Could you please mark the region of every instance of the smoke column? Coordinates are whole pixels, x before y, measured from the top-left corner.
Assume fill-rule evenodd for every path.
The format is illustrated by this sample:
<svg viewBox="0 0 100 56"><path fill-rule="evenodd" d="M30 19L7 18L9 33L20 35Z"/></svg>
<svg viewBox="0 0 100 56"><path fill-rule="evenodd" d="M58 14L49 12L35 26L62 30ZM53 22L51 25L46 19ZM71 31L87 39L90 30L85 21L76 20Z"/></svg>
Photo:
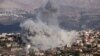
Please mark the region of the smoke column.
<svg viewBox="0 0 100 56"><path fill-rule="evenodd" d="M33 48L44 50L51 49L57 47L61 47L67 44L69 46L71 46L72 42L73 41L78 37L78 33L75 31L69 31L71 32L62 29L59 27L59 23L57 18L59 14L59 8L54 6L53 6L51 1L47 1L49 2L43 7L38 9L37 12L37 17L36 15L37 20L34 21L33 19L28 19L24 22L19 25L22 27L23 31L24 31L23 36L26 36L24 37L23 38L24 42L29 43L31 44ZM26 39L28 40L25 40Z"/></svg>
<svg viewBox="0 0 100 56"><path fill-rule="evenodd" d="M37 15L37 19L42 21L47 24L47 25L52 26L58 27L59 25L58 19L57 18L59 15L59 6L58 6L55 4L53 3L56 1L53 1L49 0L46 5L41 7L42 8L38 8L40 9L36 11L38 12Z"/></svg>
<svg viewBox="0 0 100 56"><path fill-rule="evenodd" d="M60 28L56 29L47 25L42 22L38 21L39 22L34 22L33 20L29 19L27 20L23 23L20 25L23 29L27 31L27 32L24 33L24 35L28 36L26 38L31 41L28 41L31 43L34 48L45 50L51 48L59 47L63 46L67 44L69 46L70 46L73 40L74 39L78 36L76 31L72 31L68 32L62 29L58 29Z"/></svg>

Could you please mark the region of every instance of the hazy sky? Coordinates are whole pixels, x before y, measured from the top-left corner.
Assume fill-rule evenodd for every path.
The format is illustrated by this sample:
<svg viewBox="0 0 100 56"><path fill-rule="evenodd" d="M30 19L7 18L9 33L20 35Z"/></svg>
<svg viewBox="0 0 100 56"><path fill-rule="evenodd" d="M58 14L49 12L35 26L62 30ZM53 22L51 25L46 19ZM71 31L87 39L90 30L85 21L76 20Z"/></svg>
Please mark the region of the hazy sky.
<svg viewBox="0 0 100 56"><path fill-rule="evenodd" d="M24 8L22 9L28 9L29 10L30 9L31 10L39 7L46 3L46 1L44 0L0 0L0 7L3 8L22 8L20 9Z"/></svg>
<svg viewBox="0 0 100 56"><path fill-rule="evenodd" d="M5 8L9 7L7 8L13 8L18 7L16 8L20 7L18 8L24 8L29 9L30 7L30 9L34 8L32 9L37 8L45 4L48 0L0 0L0 5L1 3L0 7ZM56 2L55 3L55 4L59 5L57 4L69 6L73 6L85 8L100 8L99 3L100 5L100 0L51 0Z"/></svg>

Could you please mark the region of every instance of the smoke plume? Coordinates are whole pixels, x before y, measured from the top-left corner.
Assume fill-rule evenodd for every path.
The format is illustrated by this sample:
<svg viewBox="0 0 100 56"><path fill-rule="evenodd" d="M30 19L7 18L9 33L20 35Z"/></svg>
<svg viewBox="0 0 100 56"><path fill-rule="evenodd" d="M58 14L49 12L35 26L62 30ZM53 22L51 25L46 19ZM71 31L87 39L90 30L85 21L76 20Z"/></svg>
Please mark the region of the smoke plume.
<svg viewBox="0 0 100 56"><path fill-rule="evenodd" d="M24 42L29 43L33 46L32 47L43 50L51 49L57 47L61 47L65 45L71 46L72 42L73 41L78 37L78 33L75 31L70 31L64 30L59 27L59 23L57 18L59 14L59 7L55 6L54 3L51 2L51 1L47 1L49 2L44 6L41 8L40 7L38 11L37 9L36 17L37 19L38 20L28 19L24 22L20 24L22 25L20 25L24 32L23 35L24 37L23 38Z"/></svg>
<svg viewBox="0 0 100 56"><path fill-rule="evenodd" d="M56 29L47 25L40 21L34 22L33 20L29 19L27 20L23 23L20 25L25 31L26 31L28 32L24 32L24 35L28 37L26 37L29 41L30 44L31 42L32 47L39 49L44 50L52 48L59 47L63 46L67 44L69 46L70 46L74 38L75 39L77 36L78 38L78 35L76 31L72 31L68 32L65 30L58 28L56 28Z"/></svg>

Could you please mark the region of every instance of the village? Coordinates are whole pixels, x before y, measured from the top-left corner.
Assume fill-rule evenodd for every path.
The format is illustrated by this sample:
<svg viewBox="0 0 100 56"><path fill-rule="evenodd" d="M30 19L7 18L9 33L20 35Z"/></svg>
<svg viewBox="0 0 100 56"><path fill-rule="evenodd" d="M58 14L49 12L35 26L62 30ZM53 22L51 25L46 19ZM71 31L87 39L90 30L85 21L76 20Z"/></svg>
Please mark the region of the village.
<svg viewBox="0 0 100 56"><path fill-rule="evenodd" d="M25 50L28 45L24 43L21 37L21 34L19 33L4 33L0 34L0 56L99 56L100 54L100 32L98 31L94 31L90 30L92 31L79 31L79 36L76 41L77 42L75 42L70 46L72 47L67 47L67 43L65 46L53 48L54 49L50 49L43 51L45 50L34 51L34 49L26 50ZM29 48L31 48L30 45Z"/></svg>

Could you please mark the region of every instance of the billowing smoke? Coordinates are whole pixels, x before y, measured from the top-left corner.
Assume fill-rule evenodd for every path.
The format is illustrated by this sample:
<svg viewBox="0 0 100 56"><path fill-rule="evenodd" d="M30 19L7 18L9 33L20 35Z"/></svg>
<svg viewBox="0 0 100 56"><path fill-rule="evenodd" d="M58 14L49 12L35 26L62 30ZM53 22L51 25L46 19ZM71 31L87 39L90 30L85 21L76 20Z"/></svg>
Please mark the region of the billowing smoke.
<svg viewBox="0 0 100 56"><path fill-rule="evenodd" d="M57 18L59 14L59 7L58 7L54 5L53 4L51 1L47 1L49 2L43 7L38 9L40 9L41 10L37 10L36 16L37 20L29 19L28 19L24 22L19 25L22 27L22 28L24 32L23 33L23 37L24 43L25 41L28 45L30 43L32 46L33 47L37 49L41 49L44 50L48 49L52 48L50 49L57 47L61 47L65 45L71 46L72 42L78 37L78 33L75 31L70 31L64 30L59 27L59 23Z"/></svg>
<svg viewBox="0 0 100 56"><path fill-rule="evenodd" d="M55 1L51 1L49 0L46 5L38 9L40 10L37 10L37 19L42 21L47 24L47 25L52 26L58 27L59 25L58 19L59 13L59 6L55 4Z"/></svg>
<svg viewBox="0 0 100 56"><path fill-rule="evenodd" d="M39 49L45 50L51 48L59 47L63 46L67 44L69 46L71 46L72 41L74 41L77 36L78 38L78 33L76 31L72 31L68 32L65 30L58 28L56 28L56 29L47 25L40 21L34 22L33 20L30 19L26 20L24 23L23 22L20 26L26 31L28 32L24 32L24 35L28 37L25 37L30 41L28 42L32 44L32 47Z"/></svg>

